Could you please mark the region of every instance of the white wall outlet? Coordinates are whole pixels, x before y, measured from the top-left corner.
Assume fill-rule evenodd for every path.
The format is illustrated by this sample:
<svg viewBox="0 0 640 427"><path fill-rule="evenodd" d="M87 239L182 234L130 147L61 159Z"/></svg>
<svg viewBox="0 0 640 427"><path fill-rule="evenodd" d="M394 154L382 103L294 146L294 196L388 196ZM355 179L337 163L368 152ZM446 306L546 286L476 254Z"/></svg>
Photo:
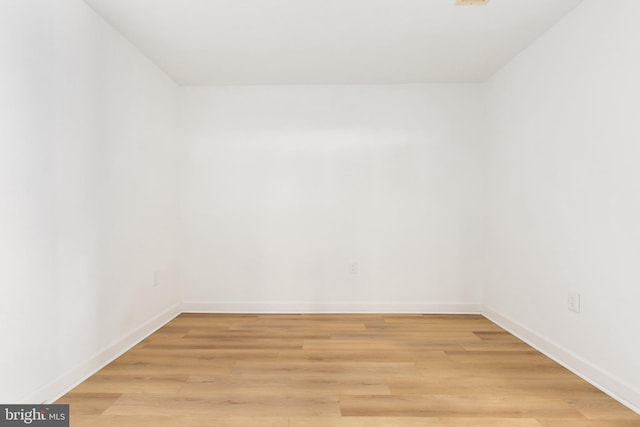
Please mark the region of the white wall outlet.
<svg viewBox="0 0 640 427"><path fill-rule="evenodd" d="M358 274L358 270L359 270L357 262L353 262L349 263L349 273L352 274Z"/></svg>
<svg viewBox="0 0 640 427"><path fill-rule="evenodd" d="M156 288L159 286L160 282L160 275L159 271L156 270L154 273L152 288Z"/></svg>
<svg viewBox="0 0 640 427"><path fill-rule="evenodd" d="M578 313L580 312L580 294L577 292L569 292L568 297L568 310L571 311Z"/></svg>

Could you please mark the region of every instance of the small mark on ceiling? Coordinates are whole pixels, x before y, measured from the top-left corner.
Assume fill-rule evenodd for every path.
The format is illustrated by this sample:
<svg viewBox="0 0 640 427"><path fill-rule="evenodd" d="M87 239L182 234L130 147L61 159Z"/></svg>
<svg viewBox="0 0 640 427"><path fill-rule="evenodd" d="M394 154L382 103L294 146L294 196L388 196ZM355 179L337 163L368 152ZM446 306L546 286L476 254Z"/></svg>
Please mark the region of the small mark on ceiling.
<svg viewBox="0 0 640 427"><path fill-rule="evenodd" d="M480 5L484 5L488 4L489 0L456 0L454 5L476 5L476 6Z"/></svg>

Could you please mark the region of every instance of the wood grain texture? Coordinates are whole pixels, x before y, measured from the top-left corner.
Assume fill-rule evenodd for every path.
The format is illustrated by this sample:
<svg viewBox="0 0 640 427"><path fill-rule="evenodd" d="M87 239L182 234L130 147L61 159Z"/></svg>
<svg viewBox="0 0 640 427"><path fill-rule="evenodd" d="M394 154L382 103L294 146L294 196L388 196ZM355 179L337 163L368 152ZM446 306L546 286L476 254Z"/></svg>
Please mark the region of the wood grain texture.
<svg viewBox="0 0 640 427"><path fill-rule="evenodd" d="M121 426L336 427L438 426L449 427L592 427L640 427L640 415L636 414L485 318L475 315L338 314L264 315L239 314L182 314L56 402L71 404L71 424L75 426Z"/></svg>

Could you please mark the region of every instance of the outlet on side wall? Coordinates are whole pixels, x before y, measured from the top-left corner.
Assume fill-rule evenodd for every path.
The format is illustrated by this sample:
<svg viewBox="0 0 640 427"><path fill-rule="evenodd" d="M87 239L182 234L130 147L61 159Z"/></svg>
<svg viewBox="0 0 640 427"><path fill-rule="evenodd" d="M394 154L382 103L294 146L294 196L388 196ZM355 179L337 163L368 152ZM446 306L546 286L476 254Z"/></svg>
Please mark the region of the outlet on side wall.
<svg viewBox="0 0 640 427"><path fill-rule="evenodd" d="M358 274L359 268L358 263L356 262L350 262L349 265L349 273L353 275Z"/></svg>
<svg viewBox="0 0 640 427"><path fill-rule="evenodd" d="M567 305L568 303L568 310L577 313L581 312L580 311L580 295L578 292L572 291L568 293Z"/></svg>

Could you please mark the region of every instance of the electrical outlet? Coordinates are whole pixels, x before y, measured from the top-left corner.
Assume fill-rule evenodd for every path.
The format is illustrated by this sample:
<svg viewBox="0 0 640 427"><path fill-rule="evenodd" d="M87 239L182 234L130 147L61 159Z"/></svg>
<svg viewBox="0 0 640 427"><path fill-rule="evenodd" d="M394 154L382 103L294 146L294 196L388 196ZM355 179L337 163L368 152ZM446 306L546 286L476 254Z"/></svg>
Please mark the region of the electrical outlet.
<svg viewBox="0 0 640 427"><path fill-rule="evenodd" d="M156 270L154 273L152 288L156 288L159 286L160 282L160 275L159 271Z"/></svg>
<svg viewBox="0 0 640 427"><path fill-rule="evenodd" d="M580 294L576 292L569 292L568 297L568 310L577 313L581 312L580 311Z"/></svg>
<svg viewBox="0 0 640 427"><path fill-rule="evenodd" d="M349 264L349 273L352 274L358 274L358 263L356 262L352 262L350 263Z"/></svg>

